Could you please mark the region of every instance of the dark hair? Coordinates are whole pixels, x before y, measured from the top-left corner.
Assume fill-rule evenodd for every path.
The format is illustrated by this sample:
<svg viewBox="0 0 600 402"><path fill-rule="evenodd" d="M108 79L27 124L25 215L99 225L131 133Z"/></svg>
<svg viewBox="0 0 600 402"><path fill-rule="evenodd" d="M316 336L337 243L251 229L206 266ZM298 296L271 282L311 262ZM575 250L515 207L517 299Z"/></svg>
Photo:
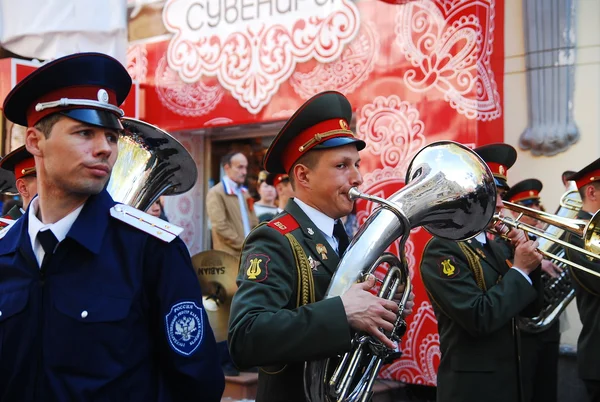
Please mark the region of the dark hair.
<svg viewBox="0 0 600 402"><path fill-rule="evenodd" d="M44 134L46 138L48 138L54 125L64 116L59 113L54 113L50 115L43 118L33 126Z"/></svg>
<svg viewBox="0 0 600 402"><path fill-rule="evenodd" d="M578 191L580 195L582 200L585 200L585 195L587 187L591 185L592 187L593 185L595 189L600 191L600 183L599 181L595 181L585 185L578 189Z"/></svg>
<svg viewBox="0 0 600 402"><path fill-rule="evenodd" d="M562 173L561 177L563 181L567 181L569 177L576 173L575 171L567 170Z"/></svg>
<svg viewBox="0 0 600 402"><path fill-rule="evenodd" d="M221 159L221 166L230 165L231 165L231 161L234 156L238 154L242 154L242 152L237 151L233 151L224 155Z"/></svg>
<svg viewBox="0 0 600 402"><path fill-rule="evenodd" d="M314 169L318 162L321 154L320 150L311 150L303 155L293 164L288 173L289 180L292 187L295 191L295 178L293 174L293 171L296 165L301 164L309 168L310 169Z"/></svg>

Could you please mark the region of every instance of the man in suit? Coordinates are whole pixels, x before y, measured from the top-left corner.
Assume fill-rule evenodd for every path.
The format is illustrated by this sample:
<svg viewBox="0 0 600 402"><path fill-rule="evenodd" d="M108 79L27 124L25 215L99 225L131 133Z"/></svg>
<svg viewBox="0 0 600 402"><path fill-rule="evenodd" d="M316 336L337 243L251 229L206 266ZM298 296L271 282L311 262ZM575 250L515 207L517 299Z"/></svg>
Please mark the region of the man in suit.
<svg viewBox="0 0 600 402"><path fill-rule="evenodd" d="M578 372L585 385L590 402L600 402L600 342L597 342L600 338L600 278L584 271L571 268L571 274L575 288L577 305L582 325L582 329L578 338L577 353ZM589 220L600 210L600 158L578 171L567 179L575 181L582 200L582 207L578 214L578 219ZM572 261L600 274L600 259L591 260L583 254L567 248L567 258ZM580 237L570 233L566 236L570 243L584 249L584 242Z"/></svg>
<svg viewBox="0 0 600 402"><path fill-rule="evenodd" d="M441 360L438 371L437 384L437 400L441 402L520 401L520 377L517 354L519 341L515 335L515 317L538 298L538 292L532 284L531 273L538 267L542 256L535 250L537 242L530 241L522 231L512 230L507 234L515 249L514 262L511 267L507 262L509 254L501 244L488 240L484 231L471 240L456 242L434 237L426 244L420 268L422 279L433 306L437 318L440 337ZM502 197L508 188L506 172L516 161L516 150L507 144L491 144L474 149L488 165L493 173L497 188L496 207L498 213L502 208Z"/></svg>
<svg viewBox="0 0 600 402"><path fill-rule="evenodd" d="M224 377L218 364L215 340L203 306L201 290L186 246L180 238L168 236L167 225L132 207L115 203L105 188L117 159L123 112L120 108L131 87L131 78L121 63L110 56L97 53L77 53L46 63L26 77L7 95L3 109L8 120L26 127L25 140L27 150L34 156L37 175L38 195L31 202L25 214L2 233L0 244L0 334L0 401L127 401L131 402L220 401L224 387Z"/></svg>
<svg viewBox="0 0 600 402"><path fill-rule="evenodd" d="M14 173L15 181L15 187L21 196L23 205L20 207L16 205L7 212L8 216L13 219L17 219L22 216L24 212L27 208L30 202L37 193L37 178L34 158L27 150L25 146L21 146L10 153L0 160L0 168Z"/></svg>
<svg viewBox="0 0 600 402"><path fill-rule="evenodd" d="M528 402L553 402L557 401L558 371L558 362L560 338L560 324L557 319L550 327L543 331L534 333L522 327L521 331L522 347L522 356L521 363L523 370L523 386L524 400ZM543 185L541 181L531 178L519 182L512 186L504 197L507 201L540 211L542 210L540 195ZM544 258L541 265L541 269L546 275L542 275L542 284L552 280L562 274L562 269L549 260ZM530 216L523 216L519 221L535 227L540 226L541 222Z"/></svg>
<svg viewBox="0 0 600 402"><path fill-rule="evenodd" d="M207 213L211 223L213 245L214 249L227 252L239 258L244 240L252 228L258 224L258 220L252 208L253 201L247 189L243 186L246 178L248 162L246 157L241 152L233 152L225 155L221 161L225 174L219 183L214 186L208 191L206 201Z"/></svg>
<svg viewBox="0 0 600 402"><path fill-rule="evenodd" d="M268 223L255 228L248 237L242 255L237 282L239 286L232 303L229 327L229 342L232 358L240 367L261 366L256 402L290 402L305 401L303 382L304 361L336 356L349 350L353 330L363 331L377 338L389 348L396 347L379 329L392 330L398 308L395 302L379 298L368 291L374 284L374 277L353 286L340 297L322 299L348 242L348 238L339 219L352 211L354 204L348 197L348 190L363 183L359 168L360 158L358 152L366 146L348 127L353 114L348 99L338 92L323 92L310 99L288 120L269 148L264 159L265 170L278 174L288 174L296 195L289 200L284 211ZM409 314L413 302L407 308Z"/></svg>

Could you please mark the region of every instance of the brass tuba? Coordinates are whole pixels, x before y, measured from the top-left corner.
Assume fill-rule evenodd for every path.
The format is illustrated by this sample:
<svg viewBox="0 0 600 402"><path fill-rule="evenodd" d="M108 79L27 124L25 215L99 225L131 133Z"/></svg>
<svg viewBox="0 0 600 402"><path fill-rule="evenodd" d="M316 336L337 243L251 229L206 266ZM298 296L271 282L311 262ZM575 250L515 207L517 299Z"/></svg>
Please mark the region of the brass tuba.
<svg viewBox="0 0 600 402"><path fill-rule="evenodd" d="M108 191L115 201L123 203L144 211L149 207L162 195L174 195L184 193L193 187L197 179L197 166L189 153L182 144L165 131L151 124L131 118L122 118L124 130L119 139L118 146L119 154L107 186Z"/></svg>
<svg viewBox="0 0 600 402"><path fill-rule="evenodd" d="M348 193L351 199L361 198L381 204L360 228L342 257L324 298L340 296L348 290L350 286L374 271L383 261L390 265L379 295L392 300L397 287L404 283L405 287L394 331L385 335L398 343L407 328L401 314L411 289L410 277L404 254L404 247L412 228L422 226L429 232L440 237L455 240L463 240L474 236L483 230L491 220L495 210L496 189L491 172L478 155L464 146L451 141L440 141L422 148L411 161L406 174L406 186L391 196L387 200L361 193L355 188ZM387 349L380 341L364 333L357 333L352 340L351 350L341 357L306 362L304 377L306 398L311 402L338 401L366 402L371 398L373 384L382 365L398 355L396 351ZM400 239L400 258L384 252L396 239Z"/></svg>
<svg viewBox="0 0 600 402"><path fill-rule="evenodd" d="M558 259L551 259L555 264L564 270L556 279L543 272L542 278L544 297L544 305L540 313L534 317L519 317L518 322L519 328L524 331L530 333L538 333L543 331L550 327L559 317L564 310L575 297L575 292L568 264L562 262ZM576 218L578 212L581 208L581 198L576 188L575 182L571 181L567 190L561 198L560 205L555 214L557 217L572 219ZM554 254L561 258L565 258L565 250L561 245L547 238L542 237L538 238L539 246L538 248L544 252ZM559 227L548 224L543 231L550 236L557 238L562 238L564 234L565 230Z"/></svg>

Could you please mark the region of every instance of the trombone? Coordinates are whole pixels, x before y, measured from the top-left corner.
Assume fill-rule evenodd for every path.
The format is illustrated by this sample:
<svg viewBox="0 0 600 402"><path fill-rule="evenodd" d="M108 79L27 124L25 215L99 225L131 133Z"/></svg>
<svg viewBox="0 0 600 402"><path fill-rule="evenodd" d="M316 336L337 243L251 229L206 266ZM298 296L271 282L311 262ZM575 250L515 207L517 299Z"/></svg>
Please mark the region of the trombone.
<svg viewBox="0 0 600 402"><path fill-rule="evenodd" d="M566 218L512 203L507 201L503 201L504 208L517 213L518 215L515 219L499 214L494 214L494 221L505 225L512 228L524 230L526 233L552 241L562 246L583 254L592 259L600 259L600 221L600 211L595 214L589 221L578 219ZM583 239L585 248L581 248L571 244L559 238L550 235L538 229L533 226L520 221L523 216L527 216L567 231ZM559 261L573 268L578 269L595 276L600 277L600 273L561 257L545 250L538 248L537 250L543 255L551 259Z"/></svg>

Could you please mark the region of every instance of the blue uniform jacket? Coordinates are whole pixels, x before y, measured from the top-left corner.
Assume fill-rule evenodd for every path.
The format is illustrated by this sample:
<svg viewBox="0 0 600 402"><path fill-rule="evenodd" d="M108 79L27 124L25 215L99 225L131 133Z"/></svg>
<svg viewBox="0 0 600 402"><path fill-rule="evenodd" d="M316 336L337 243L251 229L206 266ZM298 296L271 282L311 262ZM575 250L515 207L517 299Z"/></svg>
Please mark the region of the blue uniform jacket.
<svg viewBox="0 0 600 402"><path fill-rule="evenodd" d="M88 200L64 241L60 243L46 269L40 270L32 250L28 230L28 213L19 219L0 242L0 401L36 401L177 401L219 401L224 388L224 378L217 356L214 336L203 308L200 287L184 243L178 238L168 244L110 216L109 210L116 202L104 191Z"/></svg>

